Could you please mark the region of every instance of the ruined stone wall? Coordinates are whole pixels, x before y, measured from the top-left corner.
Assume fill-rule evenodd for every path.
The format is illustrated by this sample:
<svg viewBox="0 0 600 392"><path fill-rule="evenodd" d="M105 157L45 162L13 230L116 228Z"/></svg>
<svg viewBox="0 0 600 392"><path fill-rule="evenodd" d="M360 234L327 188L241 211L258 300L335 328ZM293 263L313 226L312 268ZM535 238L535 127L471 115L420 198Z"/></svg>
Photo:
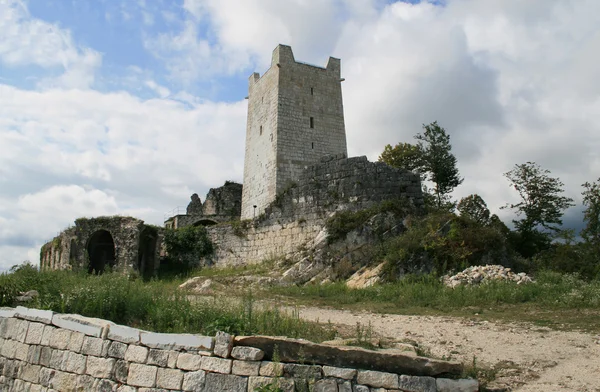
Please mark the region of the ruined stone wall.
<svg viewBox="0 0 600 392"><path fill-rule="evenodd" d="M209 227L208 232L217 248L212 262L218 265L228 265L260 262L266 259L291 255L304 245L310 247L311 243L324 227L328 217L340 210L358 210L368 208L384 200L402 199L420 209L423 205L423 198L419 176L406 170L393 168L381 162L370 163L366 157L345 158L343 154L322 158L320 163L308 167L296 182L278 196L257 219L234 224L220 225Z"/></svg>
<svg viewBox="0 0 600 392"><path fill-rule="evenodd" d="M53 270L76 269L87 269L90 260L89 249L90 242L98 232L107 232L112 240L114 248L114 263L112 267L118 270L128 271L135 270L141 273L152 273L159 265L159 253L162 234L157 228L146 225L142 220L130 217L112 216L113 217L80 218L75 221L75 226L65 230L51 241L42 246L40 254L40 268ZM144 247L144 238L155 238L149 246Z"/></svg>
<svg viewBox="0 0 600 392"><path fill-rule="evenodd" d="M263 213L265 208L287 185L290 181L295 181L306 166L313 164L322 156L336 154L347 153L342 100L340 69L340 59L330 58L325 68L309 65L295 61L292 50L289 46L279 45L273 52L271 67L261 78L256 72L249 79L248 114L244 174L244 194L242 204L242 219L254 218L256 204L256 215Z"/></svg>
<svg viewBox="0 0 600 392"><path fill-rule="evenodd" d="M115 324L109 321L55 313L48 311L19 307L14 308L0 308L0 391L107 391L128 392L157 391L254 392L256 388L269 384L278 386L285 392L303 391L340 392L398 391L475 392L479 387L477 380L455 380L444 376L461 374L462 366L457 363L399 354L379 353L361 349L343 348L319 345L300 340L262 337L236 337L220 332L215 338L201 335L155 333ZM273 362L276 343L281 360ZM311 365L302 364L301 352Z"/></svg>

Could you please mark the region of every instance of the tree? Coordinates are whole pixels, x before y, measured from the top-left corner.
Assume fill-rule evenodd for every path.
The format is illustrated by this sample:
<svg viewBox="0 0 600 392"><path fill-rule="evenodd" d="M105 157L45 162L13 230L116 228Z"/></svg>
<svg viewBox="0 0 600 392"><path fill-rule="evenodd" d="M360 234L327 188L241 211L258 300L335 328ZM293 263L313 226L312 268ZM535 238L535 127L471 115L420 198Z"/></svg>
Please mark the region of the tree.
<svg viewBox="0 0 600 392"><path fill-rule="evenodd" d="M468 218L478 223L483 226L488 226L491 222L490 216L490 212L484 200L477 194L473 194L463 198L459 202L456 209L459 211L460 215Z"/></svg>
<svg viewBox="0 0 600 392"><path fill-rule="evenodd" d="M390 166L398 168L403 168L423 176L423 154L419 146L408 143L398 143L393 147L389 144L385 146L383 151L378 160L385 163Z"/></svg>
<svg viewBox="0 0 600 392"><path fill-rule="evenodd" d="M528 162L524 164L518 164L510 171L504 174L523 200L515 204L508 204L502 207L514 210L517 216L524 216L519 220L512 220L519 235L515 237L515 246L523 256L530 257L549 246L551 241L551 233L559 233L562 222L563 211L574 205L572 199L561 195L564 185L559 179L550 176L550 171L543 169L534 162Z"/></svg>
<svg viewBox="0 0 600 392"><path fill-rule="evenodd" d="M213 251L213 245L204 226L189 226L181 228L164 230L164 238L165 248L170 259L186 266L194 266L198 264L201 258L211 254Z"/></svg>
<svg viewBox="0 0 600 392"><path fill-rule="evenodd" d="M600 249L600 178L595 182L591 183L587 182L582 185L585 189L582 193L583 199L583 205L586 207L584 211L584 220L586 223L586 227L581 232L581 236L591 245L596 249Z"/></svg>
<svg viewBox="0 0 600 392"><path fill-rule="evenodd" d="M464 179L460 178L457 166L457 160L451 151L450 136L446 133L445 129L439 126L436 121L428 125L423 125L424 132L414 137L419 141L417 146L422 152L423 170L427 175L427 179L434 183L433 192L436 198L436 203L438 208L442 208L449 203L449 195L456 187L462 183Z"/></svg>

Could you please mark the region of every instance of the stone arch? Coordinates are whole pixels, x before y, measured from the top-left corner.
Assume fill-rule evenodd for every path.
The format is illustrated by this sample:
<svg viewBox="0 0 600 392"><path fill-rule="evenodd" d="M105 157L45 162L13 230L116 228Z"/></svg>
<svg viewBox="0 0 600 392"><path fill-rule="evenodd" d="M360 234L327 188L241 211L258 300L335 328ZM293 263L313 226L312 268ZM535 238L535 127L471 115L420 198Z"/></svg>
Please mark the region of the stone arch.
<svg viewBox="0 0 600 392"><path fill-rule="evenodd" d="M114 267L116 263L116 256L114 239L108 230L101 229L94 232L88 241L86 249L87 249L89 261L88 268L89 273L101 274L107 266Z"/></svg>
<svg viewBox="0 0 600 392"><path fill-rule="evenodd" d="M216 225L218 222L214 220L205 218L195 222L193 225L194 227L201 226L209 226Z"/></svg>
<svg viewBox="0 0 600 392"><path fill-rule="evenodd" d="M157 251L156 253L157 246L158 234L157 230L150 227L145 227L140 233L139 237L138 252L138 256L137 269L141 276L150 276L154 271L156 265Z"/></svg>

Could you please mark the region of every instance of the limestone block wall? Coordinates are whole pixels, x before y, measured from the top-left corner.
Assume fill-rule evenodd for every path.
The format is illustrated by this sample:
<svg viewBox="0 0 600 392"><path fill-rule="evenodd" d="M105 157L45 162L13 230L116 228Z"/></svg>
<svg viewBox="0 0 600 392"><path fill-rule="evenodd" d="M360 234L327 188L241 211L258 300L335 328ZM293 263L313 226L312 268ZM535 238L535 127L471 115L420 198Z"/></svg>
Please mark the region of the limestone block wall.
<svg viewBox="0 0 600 392"><path fill-rule="evenodd" d="M273 362L268 338L236 337L220 332L215 338L190 334L170 334L149 332L116 324L109 321L55 313L48 311L19 307L0 309L0 391L103 391L136 392L164 391L249 392L268 384L278 385L283 391L359 392L392 391L472 392L478 390L478 382L474 380L455 380L444 377L448 372L457 373L461 368L459 364L416 357L396 356L391 361L398 361L398 369L413 370L417 375L372 370L373 364L383 361L390 367L390 356L358 349L347 351L337 348L329 348L298 340L274 340L281 344L284 358L289 347L306 351L311 355L312 365L306 365L294 358ZM353 358L361 354L366 356L369 369L331 365L333 360L338 364L341 358ZM343 353L337 359L324 354L322 363L318 359L318 348ZM254 341L260 344L265 350L247 344Z"/></svg>
<svg viewBox="0 0 600 392"><path fill-rule="evenodd" d="M322 230L328 217L341 210L356 210L368 208L381 201L400 199L412 204L417 208L423 207L423 198L419 176L407 170L393 168L381 162L369 162L366 157L346 158L344 154L323 157L320 162L306 168L297 181L278 195L275 201L265 208L264 213L253 220L234 225L220 225L209 227L208 232L217 248L212 262L218 265L231 265L247 263L257 263L269 258L288 256L297 251L302 246L311 244Z"/></svg>

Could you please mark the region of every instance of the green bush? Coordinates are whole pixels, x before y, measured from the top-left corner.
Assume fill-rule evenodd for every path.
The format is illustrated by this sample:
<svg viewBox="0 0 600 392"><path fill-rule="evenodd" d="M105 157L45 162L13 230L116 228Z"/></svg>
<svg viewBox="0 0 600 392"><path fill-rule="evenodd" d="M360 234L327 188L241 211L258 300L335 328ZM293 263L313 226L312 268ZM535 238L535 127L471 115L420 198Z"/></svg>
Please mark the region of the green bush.
<svg viewBox="0 0 600 392"><path fill-rule="evenodd" d="M178 263L188 266L193 266L198 265L200 259L213 253L214 247L204 226L189 226L181 228L165 230L164 237L164 243L169 259Z"/></svg>

